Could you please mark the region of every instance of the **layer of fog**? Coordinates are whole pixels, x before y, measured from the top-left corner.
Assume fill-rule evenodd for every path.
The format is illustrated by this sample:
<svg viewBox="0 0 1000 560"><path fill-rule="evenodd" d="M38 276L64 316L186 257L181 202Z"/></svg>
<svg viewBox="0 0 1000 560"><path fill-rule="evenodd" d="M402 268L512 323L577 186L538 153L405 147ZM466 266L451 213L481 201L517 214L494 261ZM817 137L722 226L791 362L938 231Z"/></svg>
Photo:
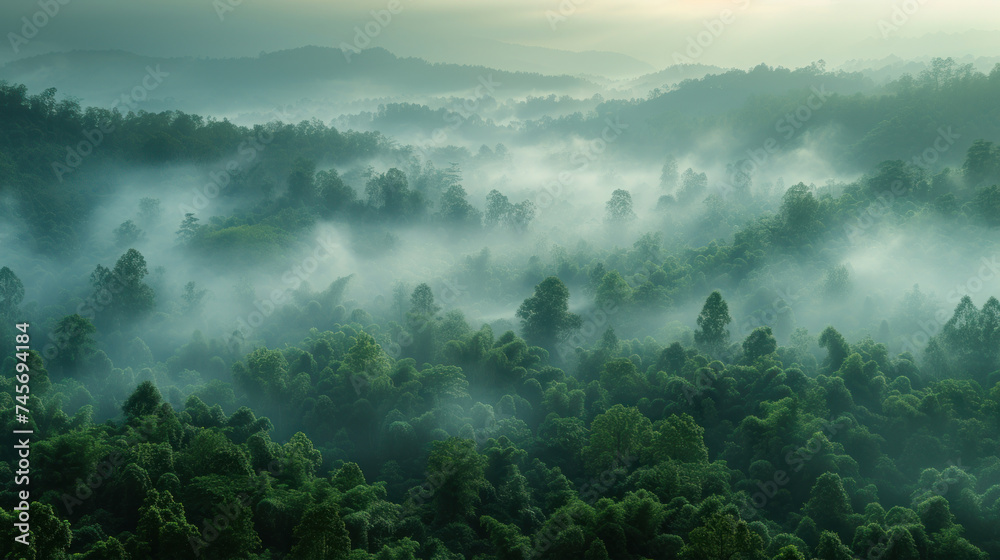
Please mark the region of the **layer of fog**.
<svg viewBox="0 0 1000 560"><path fill-rule="evenodd" d="M147 327L171 334L151 345L161 361L196 329L211 337L225 337L251 320L254 311L270 310L278 291L292 300L287 275L313 260L320 245L330 252L302 277L301 291L320 292L339 277L352 276L343 303L348 308L372 309L391 299L395 286L428 283L438 292L458 284L467 259L488 248L492 266L524 269L536 255L550 271L560 250L573 254L582 248L594 257L617 248L628 249L643 233L657 233L668 251L686 244L731 243L734 232L758 215L744 215L727 224L714 222L704 201L658 208L659 197L677 193L660 187L660 162L633 160L610 144L598 152L592 139L570 138L545 148L510 146L507 161L478 164L472 159L464 164L462 181L472 205L483 210L489 190L498 189L514 203L527 199L535 204L538 214L527 232L488 231L478 235L455 236L437 226L383 226L374 230L392 232L398 241L392 250L373 256L357 249L357 232L347 223L322 222L290 251L270 261L215 265L185 252L176 242L176 231L195 193L207 181L209 168L181 167L123 172L115 196L109 197L88 220L86 250L68 262L45 262L17 250L4 256L28 286L27 299L42 307L61 304L67 293L86 294L88 277L98 263L110 268L126 247L115 246L112 231L128 218L136 221L146 234L135 246L146 258L151 274L147 280L157 291L157 311L176 311L184 284L193 281L208 293L198 315L164 323L162 316ZM664 344L678 338L688 343L702 301L713 289L720 289L732 308L734 340L760 324L772 324L784 344L792 327L805 327L814 334L831 323L855 339L874 333L878 317L891 317L916 283L934 307L952 309L961 295L970 294L978 304L991 295L989 278L980 278L984 258L997 254L978 245L953 248L954 234L926 224L904 228L877 223L848 245L849 250L808 263L764 263L766 277L756 276L736 283L723 279L708 279L688 299L675 301L670 312L611 318L601 328L613 327L626 337L654 334ZM753 174L753 206L763 214L777 213L784 187L803 181L816 192L833 191L858 177L836 176L816 155L809 141L803 147L779 154ZM533 289L526 284L499 300L478 300L462 289L445 301L445 310L460 309L474 328L485 322L516 328L515 308ZM710 191L728 180L725 162L711 160L702 150L678 155L679 171L691 167L708 175L710 192L726 207L730 203L724 190ZM615 188L630 191L637 219L625 228L605 224L605 205ZM850 272L850 291L834 301L823 295L824 282L832 267L845 264ZM196 213L202 223L247 207L252 201L218 197ZM158 199L164 211L157 220L142 222L138 213L139 201L146 197ZM582 314L593 307L593 293L573 285L571 306ZM371 164L380 173L393 163L374 160L339 170L345 176L355 167ZM901 331L896 338L894 352L902 349L899 338L915 334ZM363 185L354 185L363 200ZM621 271L630 279L634 271Z"/></svg>

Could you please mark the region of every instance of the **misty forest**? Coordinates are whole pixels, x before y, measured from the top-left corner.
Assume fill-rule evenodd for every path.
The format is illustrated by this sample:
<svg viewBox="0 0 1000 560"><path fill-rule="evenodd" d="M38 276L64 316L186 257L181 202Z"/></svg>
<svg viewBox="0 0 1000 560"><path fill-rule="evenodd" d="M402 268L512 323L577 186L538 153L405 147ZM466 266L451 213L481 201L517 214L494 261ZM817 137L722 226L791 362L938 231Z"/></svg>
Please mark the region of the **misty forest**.
<svg viewBox="0 0 1000 560"><path fill-rule="evenodd" d="M17 58L0 67L0 398L4 431L0 467L0 558L36 560L406 560L411 559L984 560L1000 555L1000 57L931 57L833 64L716 66L690 59L647 73L595 56L594 73L541 71L450 63L334 43L233 58L139 56L124 51L70 50Z"/></svg>

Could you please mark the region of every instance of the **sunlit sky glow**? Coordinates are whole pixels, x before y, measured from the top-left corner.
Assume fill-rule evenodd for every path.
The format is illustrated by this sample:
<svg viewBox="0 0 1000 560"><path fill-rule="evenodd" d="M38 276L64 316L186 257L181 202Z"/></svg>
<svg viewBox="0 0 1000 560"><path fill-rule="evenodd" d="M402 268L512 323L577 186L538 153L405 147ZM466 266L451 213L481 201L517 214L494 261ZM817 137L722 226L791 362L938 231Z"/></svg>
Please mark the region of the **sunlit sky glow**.
<svg viewBox="0 0 1000 560"><path fill-rule="evenodd" d="M884 38L878 22L892 23L894 8L904 6L904 1L870 0L684 0L665 2L650 0L474 0L399 0L403 8L371 43L402 55L422 56L435 61L469 63L476 55L476 38L572 51L600 50L625 54L658 69L672 64L674 52L683 53L689 39L705 29L705 22L719 17L723 10L732 10L733 19L698 58L699 63L745 67L762 62L798 67L822 58L833 64L860 58L948 56L997 56L1000 52L1000 7L998 0L908 1L918 8ZM122 2L118 0L71 1L16 56L6 40L0 62L55 50L82 49L118 49L153 55L244 56L310 44L332 46L353 40L355 26L363 26L372 19L371 10L385 10L389 0L294 0L267 3L262 0L245 0L219 18L212 0L173 0L169 2ZM30 0L6 0L0 8L4 34L19 31L21 18L37 12L38 4ZM562 19L552 20L563 5Z"/></svg>

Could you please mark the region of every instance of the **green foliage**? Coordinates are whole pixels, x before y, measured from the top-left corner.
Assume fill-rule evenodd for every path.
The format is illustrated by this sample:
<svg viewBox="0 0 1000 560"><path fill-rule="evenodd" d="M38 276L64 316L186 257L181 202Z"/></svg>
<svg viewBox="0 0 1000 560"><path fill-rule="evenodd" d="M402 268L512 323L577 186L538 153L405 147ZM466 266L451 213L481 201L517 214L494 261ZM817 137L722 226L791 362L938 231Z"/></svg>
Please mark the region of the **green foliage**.
<svg viewBox="0 0 1000 560"><path fill-rule="evenodd" d="M338 511L336 504L328 502L316 504L307 509L293 531L296 542L290 553L290 557L297 560L340 560L348 558L351 548L351 544L347 531Z"/></svg>
<svg viewBox="0 0 1000 560"><path fill-rule="evenodd" d="M671 459L689 463L708 463L708 450L703 440L705 430L695 422L694 418L687 414L672 415L664 420L655 431L653 438L653 452L654 460L659 461Z"/></svg>
<svg viewBox="0 0 1000 560"><path fill-rule="evenodd" d="M968 150L962 169L964 176L971 186L977 186L1000 180L1000 148L992 142L980 139L975 141Z"/></svg>
<svg viewBox="0 0 1000 560"><path fill-rule="evenodd" d="M498 560L521 560L527 555L530 549L530 539L520 534L520 530L515 525L506 525L489 516L482 516L479 523L485 528L493 545L498 552L497 556Z"/></svg>
<svg viewBox="0 0 1000 560"><path fill-rule="evenodd" d="M700 173L695 172L692 168L687 168L681 176L681 186L677 193L677 200L683 203L689 203L698 200L704 193L708 186L708 181L707 176L704 172Z"/></svg>
<svg viewBox="0 0 1000 560"><path fill-rule="evenodd" d="M0 85L0 109L9 134L0 139L6 207L28 233L16 239L41 255L77 256L97 203L115 194L81 169L56 190L37 172L105 118L119 129L87 164L97 169L133 161L199 166L226 157L250 134L274 137L252 165L233 173L214 211L237 207L229 216L185 213L174 248L193 269L296 261L306 252L318 220L336 222L338 242L378 270L382 250L413 248L417 226L477 243L499 231L537 255L525 265L493 249L427 261L419 259L391 295L364 300L380 280L348 289L352 276L290 275L278 292L255 294L256 271L233 294L206 293L204 285L129 248L161 227L158 199L145 199L112 235L123 254L116 264L52 289L54 273L32 259L0 269L0 332L9 343L0 368L0 410L15 429L17 358L10 356L11 321L31 319L33 347L23 358L31 372L32 545L13 554L33 559L228 558L488 559L493 558L854 558L1000 558L1000 464L995 426L1000 419L1000 302L986 294L981 309L965 297L935 332L936 300L914 288L893 312L872 296L860 317L822 316L816 304L859 304L868 287L851 284L850 247L912 227L927 232L926 251L952 251L954 235L982 240L1000 215L997 146L968 137L961 169L927 169L899 160L925 149L927 117L941 112L968 123L969 105L996 99L999 73L983 76L938 59L924 75L897 80L879 95L838 96L822 109L843 134L860 139L830 161L870 171L858 180L821 186L754 185L737 163L727 169L736 197L708 196L708 175L689 169L680 176L672 157L662 168L661 187L674 194L643 235L616 248L569 244L553 229L542 244L521 235L533 225L535 207L492 190L480 215L462 184L458 164L442 170L374 133L338 132L318 122L245 128L175 112L122 115L56 101L54 90L30 97L22 87ZM533 124L541 129L596 124L610 112L659 110L615 144L655 151L654 157L722 121L701 115L695 128L681 109L663 113L659 94L648 100L603 102L599 111ZM795 84L861 84L858 76L763 68L679 84L669 102L777 77ZM756 96L724 119L753 139L774 126L773 112L801 104L800 93ZM220 308L242 316L256 308L267 320L222 341L208 330ZM441 148L434 157L507 166L506 150ZM630 193L618 188L605 208L609 225L621 228L635 219ZM727 291L734 313L717 290L706 299L694 331L675 318L707 285ZM0 492L16 502L16 450L0 450ZM0 509L0 538L12 543L15 517ZM516 311L524 340L512 331L510 304L535 289ZM801 325L836 319L817 339ZM570 289L588 292L570 313ZM446 276L450 293L428 287ZM908 333L932 334L926 348ZM397 166L377 173L367 161ZM775 292L787 281L801 290Z"/></svg>
<svg viewBox="0 0 1000 560"><path fill-rule="evenodd" d="M606 224L619 227L624 226L635 220L636 216L633 210L633 206L631 194L627 191L623 189L616 189L612 194L611 198L606 204L605 209L606 213L605 220Z"/></svg>
<svg viewBox="0 0 1000 560"><path fill-rule="evenodd" d="M144 282L144 278L149 274L145 257L135 249L128 249L110 270L99 264L90 277L98 307L102 307L98 321L111 327L125 327L151 314L154 307L154 293L151 287ZM107 301L107 306L102 305Z"/></svg>
<svg viewBox="0 0 1000 560"><path fill-rule="evenodd" d="M365 188L365 192L368 198L368 206L385 217L397 220L412 220L420 217L426 209L421 193L410 189L406 176L400 169L392 168L384 173L372 175Z"/></svg>
<svg viewBox="0 0 1000 560"><path fill-rule="evenodd" d="M447 223L453 224L461 227L472 228L477 228L481 226L482 218L482 213L471 205L467 200L467 194L464 188L458 184L453 184L442 194L440 204L440 217Z"/></svg>
<svg viewBox="0 0 1000 560"><path fill-rule="evenodd" d="M668 156L661 170L660 183L660 188L667 190L674 190L679 179L678 168L676 160L673 156Z"/></svg>
<svg viewBox="0 0 1000 560"><path fill-rule="evenodd" d="M852 557L850 549L843 545L836 533L829 531L823 531L820 537L816 550L815 557L820 560L851 560Z"/></svg>
<svg viewBox="0 0 1000 560"><path fill-rule="evenodd" d="M141 241L145 238L145 233L131 220L127 220L114 230L115 245L120 248L125 248L135 244Z"/></svg>
<svg viewBox="0 0 1000 560"><path fill-rule="evenodd" d="M152 381L145 381L140 384L129 398L125 402L122 407L125 417L129 420L134 420L144 416L152 414L156 412L162 402L161 394Z"/></svg>
<svg viewBox="0 0 1000 560"><path fill-rule="evenodd" d="M707 560L719 558L730 559L749 559L762 548L762 540L760 536L752 531L746 522L732 516L716 513L707 518L702 525L692 530L689 536L689 542L681 552L681 558L695 560Z"/></svg>
<svg viewBox="0 0 1000 560"><path fill-rule="evenodd" d="M475 507L480 501L480 491L489 485L484 478L486 459L477 452L473 441L456 438L450 438L443 441L435 441L427 461L428 482L435 488L432 500L436 523L442 525L455 521L465 520L474 515Z"/></svg>
<svg viewBox="0 0 1000 560"><path fill-rule="evenodd" d="M559 278L553 276L547 278L537 285L533 296L526 298L517 311L525 338L529 343L551 350L559 338L582 326L582 320L579 316L568 311L569 290Z"/></svg>
<svg viewBox="0 0 1000 560"><path fill-rule="evenodd" d="M812 240L821 229L822 225L819 221L820 215L820 205L811 191L805 184L800 183L787 190L783 196L780 211L780 218L782 225L781 238L783 242L790 245Z"/></svg>
<svg viewBox="0 0 1000 560"><path fill-rule="evenodd" d="M57 324L55 330L59 344L58 354L50 361L56 368L66 372L76 371L85 366L94 353L96 346L93 336L96 332L96 328L91 321L77 314L62 318Z"/></svg>
<svg viewBox="0 0 1000 560"><path fill-rule="evenodd" d="M275 257L292 247L294 238L283 230L268 224L240 225L225 227L205 232L200 232L194 240L193 249L205 255L218 255L232 263L265 260ZM191 238L193 234L181 233L182 241ZM186 231L182 225L182 232Z"/></svg>
<svg viewBox="0 0 1000 560"><path fill-rule="evenodd" d="M534 218L536 212L535 205L529 199L513 205L506 196L494 189L488 193L486 207L483 220L485 225L489 228L502 228L509 231L522 232L526 230Z"/></svg>
<svg viewBox="0 0 1000 560"><path fill-rule="evenodd" d="M0 318L10 321L16 320L15 316L18 310L18 307L23 300L25 292L23 284L14 272L9 268L5 266L0 269Z"/></svg>
<svg viewBox="0 0 1000 560"><path fill-rule="evenodd" d="M993 185L980 189L976 194L973 203L981 219L987 224L995 227L1000 225L1000 185Z"/></svg>
<svg viewBox="0 0 1000 560"><path fill-rule="evenodd" d="M428 284L422 283L415 288L410 298L410 312L414 314L430 317L434 316L440 310L440 306L435 304L433 292Z"/></svg>
<svg viewBox="0 0 1000 560"><path fill-rule="evenodd" d="M730 333L726 327L732 320L729 314L728 306L718 291L713 291L707 299L697 319L698 328L695 332L694 336L696 344L709 354L714 356L719 354L728 346Z"/></svg>
<svg viewBox="0 0 1000 560"><path fill-rule="evenodd" d="M777 342L770 327L756 327L742 344L744 356L744 360L749 364L753 364L757 359L771 354L777 350Z"/></svg>
<svg viewBox="0 0 1000 560"><path fill-rule="evenodd" d="M629 463L649 445L652 430L650 421L636 407L626 407L619 404L614 406L594 419L590 427L591 435L588 445L584 447L583 454L588 470L596 474L615 468L624 463Z"/></svg>
<svg viewBox="0 0 1000 560"><path fill-rule="evenodd" d="M840 476L834 473L823 473L811 488L809 501L804 505L803 512L814 520L821 530L828 530L836 532L842 532L847 530L849 520L848 517L853 513L850 499L844 487Z"/></svg>
<svg viewBox="0 0 1000 560"><path fill-rule="evenodd" d="M198 557L196 551L207 542L198 540L202 537L197 528L188 522L183 504L176 502L169 491L160 492L154 489L147 494L145 502L139 511L135 537L127 546L132 556L160 559L172 558L191 559Z"/></svg>
<svg viewBox="0 0 1000 560"><path fill-rule="evenodd" d="M63 560L71 557L67 554L73 537L69 522L61 518L57 510L48 504L31 501L27 508L30 513L29 522L30 530L27 534L27 547L21 541L15 542L14 538L23 534L14 524L22 522L17 511L8 512L0 507L0 519L3 523L3 529L0 529L0 534L4 539L4 560L48 560Z"/></svg>
<svg viewBox="0 0 1000 560"><path fill-rule="evenodd" d="M771 560L806 560L806 557L794 546L789 545L780 549L777 554L773 556Z"/></svg>
<svg viewBox="0 0 1000 560"><path fill-rule="evenodd" d="M598 307L604 309L619 309L631 302L633 295L633 290L620 274L617 270L606 273L597 288L596 293L595 302Z"/></svg>
<svg viewBox="0 0 1000 560"><path fill-rule="evenodd" d="M835 330L832 326L828 326L821 334L819 340L820 347L826 348L828 353L827 359L823 364L831 371L836 371L840 369L844 361L849 355L850 349L846 341L840 333Z"/></svg>
<svg viewBox="0 0 1000 560"><path fill-rule="evenodd" d="M345 365L352 371L359 374L366 374L372 376L377 376L385 372L387 365L386 357L382 349L371 335L362 331L357 336L354 343L349 350L345 358Z"/></svg>
<svg viewBox="0 0 1000 560"><path fill-rule="evenodd" d="M175 232L180 243L185 244L191 243L197 239L201 231L201 227L197 222L200 220L191 212L185 214L185 216L178 230Z"/></svg>
<svg viewBox="0 0 1000 560"><path fill-rule="evenodd" d="M952 316L941 329L941 333L933 338L927 349L928 356L937 367L939 375L953 375L957 377L968 377L982 383L986 382L986 376L1000 367L1000 301L990 296L981 309L977 309L969 297L965 296L961 299Z"/></svg>
<svg viewBox="0 0 1000 560"><path fill-rule="evenodd" d="M280 351L263 348L259 348L245 358L248 363L237 362L233 367L233 377L238 386L256 399L260 399L266 396L278 397L285 393L288 384L287 373L287 361Z"/></svg>

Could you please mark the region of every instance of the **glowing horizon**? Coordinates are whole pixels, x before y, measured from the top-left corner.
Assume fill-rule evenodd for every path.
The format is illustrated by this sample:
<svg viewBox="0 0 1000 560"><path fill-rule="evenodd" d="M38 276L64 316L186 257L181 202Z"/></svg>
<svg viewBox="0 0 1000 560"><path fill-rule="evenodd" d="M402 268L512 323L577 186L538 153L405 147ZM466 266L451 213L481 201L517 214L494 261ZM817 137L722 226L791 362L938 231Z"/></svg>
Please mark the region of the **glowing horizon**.
<svg viewBox="0 0 1000 560"><path fill-rule="evenodd" d="M402 55L421 56L433 61L462 63L476 55L464 44L478 39L577 52L598 51L623 54L657 69L672 65L700 33L703 49L696 62L724 66L746 67L762 63L798 67L822 58L833 65L857 58L924 58L932 56L998 56L1000 47L1000 10L994 1L965 0L947 5L919 0L878 1L848 0L727 0L658 2L651 0L626 0L613 4L591 0L514 1L486 0L471 5L453 0L379 2L296 0L278 6L234 0L180 0L168 6L120 5L109 0L97 0L88 4L68 3L34 39L16 49L4 48L0 62L55 51L77 49L117 49L157 56L238 57L308 45L337 46L352 39L355 29L373 20L372 12L387 13L391 4L396 9L391 21L370 43ZM34 2L22 2L0 6L5 33L19 33L21 21L39 10ZM155 28L123 24L129 21L156 22Z"/></svg>

